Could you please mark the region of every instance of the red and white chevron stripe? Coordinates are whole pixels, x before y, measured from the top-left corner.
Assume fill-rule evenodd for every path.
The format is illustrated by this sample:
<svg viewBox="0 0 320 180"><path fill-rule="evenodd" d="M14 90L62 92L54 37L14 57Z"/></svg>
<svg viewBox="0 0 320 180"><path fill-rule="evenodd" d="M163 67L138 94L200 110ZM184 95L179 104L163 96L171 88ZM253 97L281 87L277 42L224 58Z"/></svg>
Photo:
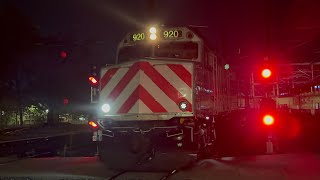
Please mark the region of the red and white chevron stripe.
<svg viewBox="0 0 320 180"><path fill-rule="evenodd" d="M122 65L116 68L110 68L101 73L103 74L100 82L101 86L100 97L100 103L107 103L111 105L111 110L108 114L149 113L163 113L182 112L179 108L179 104L182 100L189 104L187 112L192 112L192 92L193 70L193 64L186 62L176 63L160 62L138 61L131 64Z"/></svg>

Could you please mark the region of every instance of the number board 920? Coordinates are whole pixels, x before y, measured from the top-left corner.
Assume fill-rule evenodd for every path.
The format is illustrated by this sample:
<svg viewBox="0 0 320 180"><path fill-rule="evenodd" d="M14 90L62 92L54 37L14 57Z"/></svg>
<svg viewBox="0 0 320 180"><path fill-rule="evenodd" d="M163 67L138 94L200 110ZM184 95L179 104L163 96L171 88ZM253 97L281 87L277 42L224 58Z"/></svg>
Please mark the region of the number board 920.
<svg viewBox="0 0 320 180"><path fill-rule="evenodd" d="M137 33L129 35L131 36L130 39L132 41L140 41L145 40L146 36L144 32L140 32L142 33Z"/></svg>
<svg viewBox="0 0 320 180"><path fill-rule="evenodd" d="M182 31L180 30L165 30L160 32L160 37L164 39L171 39L178 38L182 37ZM138 33L135 33L130 35L130 40L133 41L142 41L146 39L146 33L142 32Z"/></svg>
<svg viewBox="0 0 320 180"><path fill-rule="evenodd" d="M182 37L182 31L180 30L163 30L165 31L161 31L161 37L165 39L171 39L178 38Z"/></svg>

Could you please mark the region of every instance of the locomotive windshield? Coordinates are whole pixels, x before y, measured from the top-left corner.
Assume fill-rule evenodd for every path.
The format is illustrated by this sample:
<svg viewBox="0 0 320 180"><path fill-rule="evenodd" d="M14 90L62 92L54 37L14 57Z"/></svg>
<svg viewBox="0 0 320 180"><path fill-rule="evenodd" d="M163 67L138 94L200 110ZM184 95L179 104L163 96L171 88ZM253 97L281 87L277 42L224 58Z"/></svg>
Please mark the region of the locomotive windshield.
<svg viewBox="0 0 320 180"><path fill-rule="evenodd" d="M188 59L196 59L198 56L198 44L193 42L165 42L157 44L154 50L154 56L157 57L171 58Z"/></svg>
<svg viewBox="0 0 320 180"><path fill-rule="evenodd" d="M198 57L198 44L194 42L160 42L152 46L149 44L136 44L132 46L127 46L123 47L119 50L118 59L118 63L129 61L141 58L149 57L160 58L167 58L186 59L190 60L195 59Z"/></svg>
<svg viewBox="0 0 320 180"><path fill-rule="evenodd" d="M120 63L130 61L141 58L149 57L151 56L152 48L152 47L145 44L137 44L133 46L127 46L123 47L119 50L118 59L118 63Z"/></svg>

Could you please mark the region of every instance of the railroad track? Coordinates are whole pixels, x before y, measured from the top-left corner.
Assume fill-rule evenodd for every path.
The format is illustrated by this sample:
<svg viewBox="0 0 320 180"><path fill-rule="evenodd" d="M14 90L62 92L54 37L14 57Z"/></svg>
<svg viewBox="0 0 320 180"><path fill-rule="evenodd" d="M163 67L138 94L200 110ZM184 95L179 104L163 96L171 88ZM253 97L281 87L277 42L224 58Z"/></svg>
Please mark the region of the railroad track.
<svg viewBox="0 0 320 180"><path fill-rule="evenodd" d="M120 171L112 176L113 177L108 178L108 180L114 180L119 177L127 173L137 172L138 173L161 173L165 174L158 179L161 180L166 180L173 176L177 173L183 170L186 170L191 168L192 166L193 168L193 164L189 164L183 167L170 170L166 171L152 171L134 170L126 170Z"/></svg>
<svg viewBox="0 0 320 180"><path fill-rule="evenodd" d="M58 150L65 149L65 151L67 146L69 150L73 146L78 146L75 142L78 135L85 135L85 133L81 132L69 132L67 133L62 133L54 135L38 137L30 138L18 139L14 140L0 141L0 157L2 156L17 155L20 157L28 156L28 153L35 154L39 152L40 153L44 152L51 151L52 153L57 151ZM36 151L35 153L32 151Z"/></svg>
<svg viewBox="0 0 320 180"><path fill-rule="evenodd" d="M108 180L114 180L119 177L127 173L133 172L144 173L162 173L165 175L161 176L160 180L164 180L168 179L180 171L185 170L192 168L197 161L187 163L186 165L178 168L176 168L169 170L134 170L137 168L147 162L153 160L153 157L155 152L154 151L150 151L152 152L151 154L147 154L140 159L134 166L128 169L122 170L114 174L112 177L108 178Z"/></svg>

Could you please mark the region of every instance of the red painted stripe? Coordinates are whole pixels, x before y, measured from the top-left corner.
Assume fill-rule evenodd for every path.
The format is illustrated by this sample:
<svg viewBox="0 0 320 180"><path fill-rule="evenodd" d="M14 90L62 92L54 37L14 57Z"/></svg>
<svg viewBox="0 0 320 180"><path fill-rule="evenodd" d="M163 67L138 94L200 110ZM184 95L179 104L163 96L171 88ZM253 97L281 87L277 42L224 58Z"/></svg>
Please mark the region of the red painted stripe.
<svg viewBox="0 0 320 180"><path fill-rule="evenodd" d="M128 113L130 110L134 105L139 98L152 112L156 113L163 112L167 112L164 107L151 96L148 91L146 91L140 84L133 92L121 107L118 111L117 113Z"/></svg>
<svg viewBox="0 0 320 180"><path fill-rule="evenodd" d="M167 112L167 110L157 101L156 100L147 90L140 85L140 92L139 94L140 98L145 105L153 112L157 112L158 113L163 112Z"/></svg>
<svg viewBox="0 0 320 180"><path fill-rule="evenodd" d="M124 76L119 82L116 86L111 92L107 98L107 101L112 102L121 94L123 90L128 84L136 74L139 71L140 67L140 63L135 63L134 65L130 67L130 68Z"/></svg>
<svg viewBox="0 0 320 180"><path fill-rule="evenodd" d="M168 64L167 66L182 80L190 87L192 87L192 77L191 73L182 65L180 64Z"/></svg>
<svg viewBox="0 0 320 180"><path fill-rule="evenodd" d="M183 99L189 103L190 104L192 104L185 99L184 99L182 95L176 88L172 86L172 84L165 79L152 65L147 62L141 62L141 68L144 72L164 93L178 105L179 105L180 102L182 98ZM191 111L191 105L189 111Z"/></svg>
<svg viewBox="0 0 320 180"><path fill-rule="evenodd" d="M133 106L139 98L138 95L139 97L139 86L138 86L129 97L124 103L118 111L117 113L121 114L124 113L128 113L129 111Z"/></svg>
<svg viewBox="0 0 320 180"><path fill-rule="evenodd" d="M101 79L100 83L101 87L101 90L104 89L104 88L108 83L116 72L117 72L119 68L114 68L107 70L107 72L105 73Z"/></svg>

